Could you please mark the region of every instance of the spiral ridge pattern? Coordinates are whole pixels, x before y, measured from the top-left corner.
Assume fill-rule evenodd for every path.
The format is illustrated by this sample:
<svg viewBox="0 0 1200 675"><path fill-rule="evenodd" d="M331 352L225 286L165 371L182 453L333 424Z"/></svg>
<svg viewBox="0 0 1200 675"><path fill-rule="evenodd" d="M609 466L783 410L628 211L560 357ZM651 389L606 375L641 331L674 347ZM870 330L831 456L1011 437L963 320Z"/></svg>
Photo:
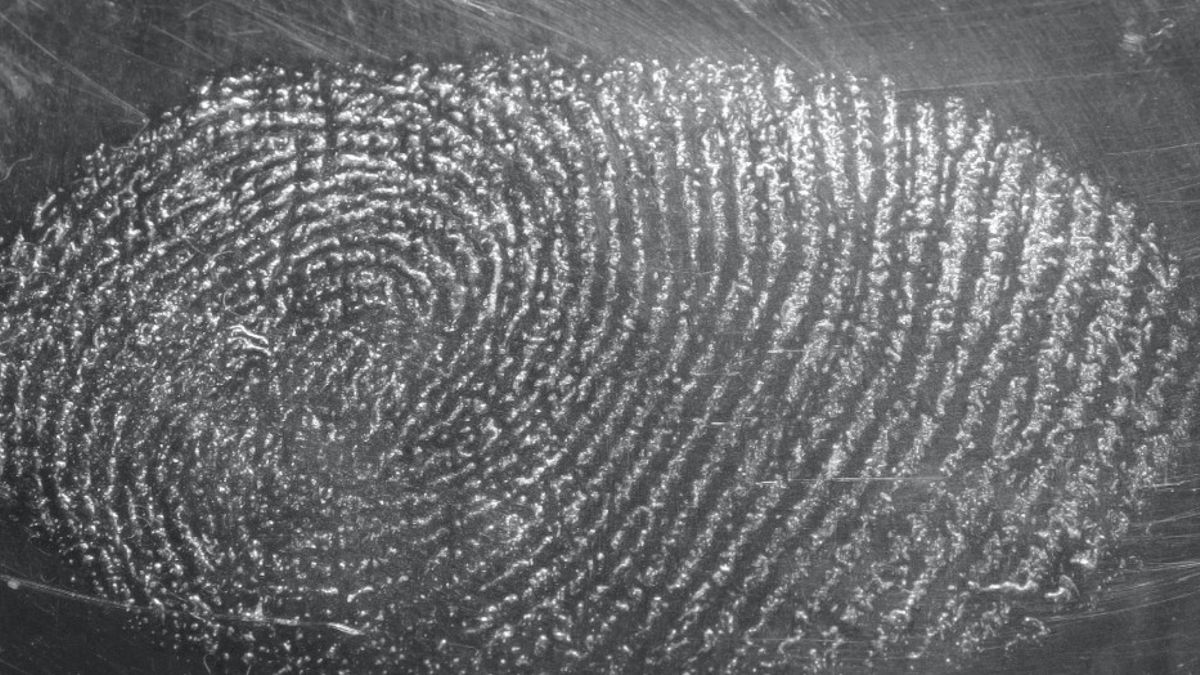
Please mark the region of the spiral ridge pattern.
<svg viewBox="0 0 1200 675"><path fill-rule="evenodd" d="M489 672L551 668L595 672L820 667L970 650L1000 633L1021 629L1024 611L1080 601L1146 488L1169 462L1197 388L1188 366L1195 315L1173 305L1177 276L1128 207L1062 167L1032 139L957 101L903 101L882 85L840 77L801 82L785 68L760 64L563 66L535 55L466 65L412 63L388 76L364 68L296 73L270 67L213 81L198 91L197 102L123 148L104 149L86 162L80 181L41 210L38 243L17 242L1 275L0 480L21 500L33 531L55 544L90 594L185 617L175 630L216 650L272 656L288 630L324 643L328 652L287 651L294 664Z"/></svg>

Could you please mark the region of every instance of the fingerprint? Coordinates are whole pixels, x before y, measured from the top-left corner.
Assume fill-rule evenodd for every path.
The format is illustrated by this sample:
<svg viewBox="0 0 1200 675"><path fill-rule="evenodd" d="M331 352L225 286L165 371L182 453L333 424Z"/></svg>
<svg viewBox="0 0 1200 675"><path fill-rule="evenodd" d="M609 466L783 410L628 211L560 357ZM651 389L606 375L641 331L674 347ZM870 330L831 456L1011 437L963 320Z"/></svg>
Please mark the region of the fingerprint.
<svg viewBox="0 0 1200 675"><path fill-rule="evenodd" d="M539 55L458 65L409 62L386 74L367 69L255 70L201 86L192 104L124 147L102 149L86 161L76 182L40 209L33 242L16 242L0 275L0 481L35 537L63 557L74 593L125 608L142 629L239 664L282 659L297 670L670 672L820 669L959 657L1039 632L1038 616L1090 602L1120 561L1113 552L1150 486L1170 468L1198 388L1189 339L1198 317L1179 300L1178 276L1132 209L1062 165L1033 139L959 100L909 101L884 83L834 76L806 82L783 67L762 63L563 65Z"/></svg>

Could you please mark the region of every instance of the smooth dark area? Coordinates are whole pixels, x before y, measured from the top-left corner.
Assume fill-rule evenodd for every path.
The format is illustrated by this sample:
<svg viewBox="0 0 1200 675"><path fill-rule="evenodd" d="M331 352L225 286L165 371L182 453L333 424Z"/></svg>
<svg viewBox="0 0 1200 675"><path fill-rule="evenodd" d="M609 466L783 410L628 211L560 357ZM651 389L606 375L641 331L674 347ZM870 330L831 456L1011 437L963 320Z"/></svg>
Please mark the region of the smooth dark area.
<svg viewBox="0 0 1200 675"><path fill-rule="evenodd" d="M1008 2L925 0L622 1L428 0L309 2L18 0L0 5L0 235L7 239L29 229L34 206L50 192L68 183L79 161L101 143L120 146L165 112L187 101L188 89L213 74L264 60L301 67L314 62L366 61L384 69L406 55L463 60L477 53L545 49L566 58L675 60L701 56L735 59L746 53L785 62L800 72L842 71L893 78L899 91L915 97L957 95L986 104L1005 123L1035 132L1070 167L1090 173L1119 195L1141 204L1143 217L1161 229L1192 284L1200 277L1200 41L1200 4L1178 0L1051 0ZM1200 672L1200 459L1183 464L1175 481L1162 486L1128 544L1145 561L1142 569L1130 569L1112 597L1093 609L1046 624L1052 637L1030 649L985 654L973 669L981 672L1108 673ZM142 642L126 631L120 612L0 586L0 673L130 673L207 672L203 659ZM64 573L7 521L0 523L0 574L58 583Z"/></svg>

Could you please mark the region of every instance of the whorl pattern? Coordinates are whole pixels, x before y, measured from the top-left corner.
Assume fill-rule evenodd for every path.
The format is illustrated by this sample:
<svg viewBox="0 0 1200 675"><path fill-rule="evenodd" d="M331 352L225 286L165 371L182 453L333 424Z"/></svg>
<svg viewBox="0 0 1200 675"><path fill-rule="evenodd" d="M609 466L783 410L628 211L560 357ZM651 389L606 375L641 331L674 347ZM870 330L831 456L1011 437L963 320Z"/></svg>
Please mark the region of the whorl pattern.
<svg viewBox="0 0 1200 675"><path fill-rule="evenodd" d="M205 85L196 104L125 147L95 154L74 189L42 210L39 244L17 243L3 272L2 477L44 539L55 543L90 594L162 610L185 639L210 639L210 649L290 655L301 665L496 671L533 668L607 672L795 668L968 650L1000 631L1020 633L1024 610L1079 600L1146 487L1162 469L1184 420L1171 405L1189 386L1180 372L1193 315L1171 309L1175 277L1126 206L1108 201L1088 179L1065 172L1035 142L954 101L913 103L851 78L800 82L786 68L701 62L674 68L618 63L604 71L528 57L463 67L412 63L398 73L260 70ZM330 649L306 654L289 630Z"/></svg>

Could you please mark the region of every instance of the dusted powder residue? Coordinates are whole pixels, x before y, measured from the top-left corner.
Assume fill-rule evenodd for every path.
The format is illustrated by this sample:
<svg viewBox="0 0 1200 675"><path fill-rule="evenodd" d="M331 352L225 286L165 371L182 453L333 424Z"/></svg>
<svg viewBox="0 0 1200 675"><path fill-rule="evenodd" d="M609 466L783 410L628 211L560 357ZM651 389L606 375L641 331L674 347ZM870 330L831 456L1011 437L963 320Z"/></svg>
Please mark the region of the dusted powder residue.
<svg viewBox="0 0 1200 675"><path fill-rule="evenodd" d="M263 68L201 87L195 103L129 144L90 157L78 182L42 209L34 243L17 243L0 273L0 479L18 499L31 529L74 569L73 590L128 604L180 644L196 643L233 661L286 659L296 669L598 672L785 671L971 653L992 638L1037 632L1036 615L1096 594L1104 561L1138 507L1140 493L1167 471L1196 394L1188 339L1197 317L1176 307L1176 274L1128 207L1059 165L1027 135L1005 130L959 101L901 101L887 87L844 77L802 82L782 66L717 64L564 66L536 55L464 66L411 63L394 75L359 69L297 73Z"/></svg>

